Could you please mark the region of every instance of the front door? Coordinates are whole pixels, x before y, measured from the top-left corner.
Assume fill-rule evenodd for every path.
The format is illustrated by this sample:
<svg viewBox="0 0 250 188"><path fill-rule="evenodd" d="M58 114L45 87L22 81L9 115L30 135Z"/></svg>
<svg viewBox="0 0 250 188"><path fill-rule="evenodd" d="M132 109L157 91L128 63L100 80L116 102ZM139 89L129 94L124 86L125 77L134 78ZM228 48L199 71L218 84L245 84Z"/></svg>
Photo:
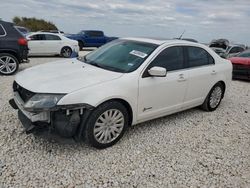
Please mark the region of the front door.
<svg viewBox="0 0 250 188"><path fill-rule="evenodd" d="M155 118L169 114L174 112L181 108L185 95L187 87L187 76L185 71L183 47L175 46L164 49L153 61L152 61L139 80L139 87L138 110L138 121L145 121L149 119ZM153 77L148 74L149 69L156 66L162 67L167 69L167 73L166 77Z"/></svg>

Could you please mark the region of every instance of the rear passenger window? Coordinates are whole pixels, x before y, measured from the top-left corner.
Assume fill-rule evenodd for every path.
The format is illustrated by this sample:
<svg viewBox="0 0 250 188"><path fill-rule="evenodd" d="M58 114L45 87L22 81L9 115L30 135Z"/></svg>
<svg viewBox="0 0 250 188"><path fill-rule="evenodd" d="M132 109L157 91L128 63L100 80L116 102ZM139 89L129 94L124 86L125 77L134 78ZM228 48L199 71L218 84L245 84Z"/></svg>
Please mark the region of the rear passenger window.
<svg viewBox="0 0 250 188"><path fill-rule="evenodd" d="M172 71L182 69L184 68L184 63L183 48L181 47L177 47L178 46L174 47L170 47L164 50L154 59L152 63L151 63L149 68L156 66L162 67L167 69L167 71Z"/></svg>
<svg viewBox="0 0 250 188"><path fill-rule="evenodd" d="M197 47L187 47L187 49L188 63L189 67L195 67L207 65L212 64L214 64L214 60L212 56L205 50L201 48Z"/></svg>
<svg viewBox="0 0 250 188"><path fill-rule="evenodd" d="M46 40L61 40L61 38L60 37L56 35L52 35L46 34L45 36Z"/></svg>
<svg viewBox="0 0 250 188"><path fill-rule="evenodd" d="M28 38L31 38L29 39L33 41L40 40L45 40L45 35L43 34L36 34L38 35L33 35Z"/></svg>
<svg viewBox="0 0 250 188"><path fill-rule="evenodd" d="M103 37L104 36L103 32L97 31L92 31L88 33L91 37Z"/></svg>
<svg viewBox="0 0 250 188"><path fill-rule="evenodd" d="M4 36L6 33L2 25L0 25L0 36Z"/></svg>

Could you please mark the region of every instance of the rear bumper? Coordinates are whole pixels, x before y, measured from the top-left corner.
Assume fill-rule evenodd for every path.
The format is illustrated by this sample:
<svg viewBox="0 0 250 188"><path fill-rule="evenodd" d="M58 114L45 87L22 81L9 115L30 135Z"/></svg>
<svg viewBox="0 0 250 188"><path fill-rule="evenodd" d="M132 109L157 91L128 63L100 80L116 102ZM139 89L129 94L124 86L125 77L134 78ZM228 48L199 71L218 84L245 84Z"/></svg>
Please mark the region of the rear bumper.
<svg viewBox="0 0 250 188"><path fill-rule="evenodd" d="M19 57L20 55L19 59L20 57L20 62L23 63L29 63L28 54L29 49L27 47L23 46L21 46L20 49L20 53Z"/></svg>
<svg viewBox="0 0 250 188"><path fill-rule="evenodd" d="M250 80L250 66L242 65L233 65L233 79L237 79Z"/></svg>

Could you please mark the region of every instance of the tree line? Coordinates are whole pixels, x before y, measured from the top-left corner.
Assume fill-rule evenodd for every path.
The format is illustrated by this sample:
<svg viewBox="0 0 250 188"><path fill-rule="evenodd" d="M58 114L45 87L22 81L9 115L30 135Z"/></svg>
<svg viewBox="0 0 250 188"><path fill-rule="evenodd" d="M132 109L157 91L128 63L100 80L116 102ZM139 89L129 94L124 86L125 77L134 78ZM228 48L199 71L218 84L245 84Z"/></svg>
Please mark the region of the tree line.
<svg viewBox="0 0 250 188"><path fill-rule="evenodd" d="M41 30L58 30L55 24L49 21L47 21L43 19L38 19L34 17L33 18L21 17L16 16L16 17L13 18L13 23L16 25L28 28L30 31L35 32Z"/></svg>

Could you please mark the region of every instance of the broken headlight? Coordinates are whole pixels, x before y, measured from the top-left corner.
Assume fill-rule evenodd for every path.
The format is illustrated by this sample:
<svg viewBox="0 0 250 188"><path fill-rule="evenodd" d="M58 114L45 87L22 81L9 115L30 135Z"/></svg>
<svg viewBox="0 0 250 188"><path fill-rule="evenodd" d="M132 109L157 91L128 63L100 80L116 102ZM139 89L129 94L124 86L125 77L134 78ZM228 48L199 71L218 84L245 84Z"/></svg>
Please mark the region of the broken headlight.
<svg viewBox="0 0 250 188"><path fill-rule="evenodd" d="M29 111L33 111L48 110L54 107L55 107L58 102L65 94L35 94L33 97L24 104L24 108Z"/></svg>

